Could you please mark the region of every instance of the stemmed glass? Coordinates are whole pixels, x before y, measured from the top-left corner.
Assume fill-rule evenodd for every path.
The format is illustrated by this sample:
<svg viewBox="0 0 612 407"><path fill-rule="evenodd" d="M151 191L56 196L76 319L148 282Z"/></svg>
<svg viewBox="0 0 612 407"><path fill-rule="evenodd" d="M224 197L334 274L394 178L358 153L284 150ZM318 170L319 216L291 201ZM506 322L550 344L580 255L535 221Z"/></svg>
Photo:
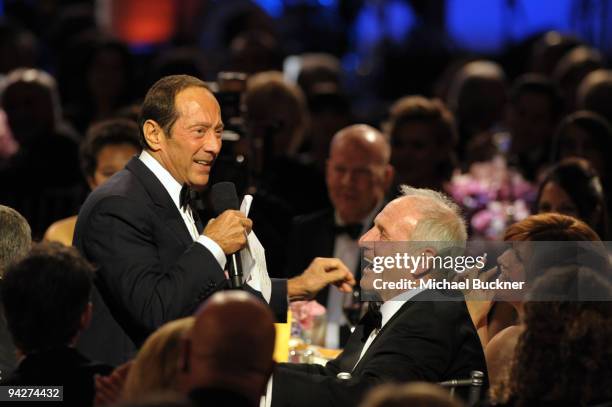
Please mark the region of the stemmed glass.
<svg viewBox="0 0 612 407"><path fill-rule="evenodd" d="M356 288L350 293L345 295L343 306L343 312L346 319L349 325L351 333L355 328L362 316L363 304L361 300L360 290Z"/></svg>

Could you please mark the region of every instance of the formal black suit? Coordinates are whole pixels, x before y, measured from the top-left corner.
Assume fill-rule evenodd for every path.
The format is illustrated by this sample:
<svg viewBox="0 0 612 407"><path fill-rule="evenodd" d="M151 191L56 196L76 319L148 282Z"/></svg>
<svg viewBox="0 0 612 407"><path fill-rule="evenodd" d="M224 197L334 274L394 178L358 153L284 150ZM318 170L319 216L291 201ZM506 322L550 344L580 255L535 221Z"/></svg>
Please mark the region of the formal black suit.
<svg viewBox="0 0 612 407"><path fill-rule="evenodd" d="M297 217L293 220L288 242L286 274L289 277L297 276L317 257L333 257L334 252L335 238L334 228L335 222L333 209L329 209L311 214ZM320 304L326 305L328 294L328 288L327 287L318 293L316 299Z"/></svg>
<svg viewBox="0 0 612 407"><path fill-rule="evenodd" d="M293 221L288 243L287 256L286 275L292 277L300 274L312 261L315 257L334 257L336 235L335 217L333 209L327 209L315 213L296 217ZM329 287L326 287L317 294L316 300L324 306L327 302ZM356 268L353 272L359 279L359 261Z"/></svg>
<svg viewBox="0 0 612 407"><path fill-rule="evenodd" d="M396 382L419 381L437 382L457 378L469 378L471 370L487 371L482 347L463 301L439 301L440 296L437 292L425 291L403 305L378 334L359 363L355 366L366 339L363 320L352 334L342 354L325 366L298 364L280 364L273 376L272 407L289 406L332 406L337 407L358 405L367 390L377 384L391 381ZM350 372L353 378L346 380L337 378L339 372Z"/></svg>
<svg viewBox="0 0 612 407"><path fill-rule="evenodd" d="M134 157L127 166L90 194L81 208L75 230L74 245L89 260L97 266L94 294L94 316L90 328L84 331L79 342L79 348L92 359L117 364L127 360L145 338L163 323L191 314L202 301L216 291L227 286L224 274L213 254L201 244L194 242L174 202L160 181L139 158ZM286 312L286 281L273 281L271 305L278 315Z"/></svg>

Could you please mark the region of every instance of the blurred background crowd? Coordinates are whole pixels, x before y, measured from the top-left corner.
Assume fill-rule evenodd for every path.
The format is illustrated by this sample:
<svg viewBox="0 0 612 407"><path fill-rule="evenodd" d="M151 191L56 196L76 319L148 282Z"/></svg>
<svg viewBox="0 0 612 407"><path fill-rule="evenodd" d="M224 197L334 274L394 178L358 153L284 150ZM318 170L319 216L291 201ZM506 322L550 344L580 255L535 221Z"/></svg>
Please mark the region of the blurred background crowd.
<svg viewBox="0 0 612 407"><path fill-rule="evenodd" d="M612 149L612 72L607 69L606 56L612 49L608 2L570 0L553 2L408 0L246 1L143 0L117 1L2 1L0 68L0 202L19 210L29 221L38 240L53 222L75 214L89 190L117 171L139 148L129 129L105 131L93 125L104 120L136 121L145 90L163 75L187 73L209 81L220 102L226 127L222 153L217 162L213 179L234 180L242 191L257 192L260 204L253 217L266 220L259 223L264 244L283 247L292 217L330 206L324 176L330 140L337 131L351 123L366 123L382 130L391 143L395 185L402 183L446 191L465 208L475 238L499 239L507 225L537 211L558 211L579 216L607 239L605 198L610 195L612 172L606 156ZM549 175L546 171L570 156L585 160L566 162ZM269 260L283 270L284 254ZM390 198L398 191L392 186L387 191Z"/></svg>
<svg viewBox="0 0 612 407"><path fill-rule="evenodd" d="M20 212L30 225L33 240L55 240L71 245L77 213L87 194L124 167L130 158L141 151L137 119L145 93L158 79L171 74L189 74L205 80L219 101L225 126L222 149L214 165L209 186L218 181L233 181L241 194L250 193L255 197L249 216L265 249L271 277L290 277L302 272L315 256L338 257L356 269L357 237L369 229L375 215L403 184L445 192L463 209L472 240L610 240L609 220L612 189L612 75L608 63L612 54L612 3L605 0L131 0L0 0L0 203ZM536 329L535 321L561 322L538 315L565 314L599 313L598 304L581 304L561 310L536 303L526 309L507 306L509 317L492 316L491 308L470 310L492 371L497 346L516 346L517 332L499 342L488 341L508 326L527 321L521 329ZM594 360L603 363L594 370L580 366L563 374L568 381L588 370L594 379L577 390L602 388L609 375L610 308L606 302L604 323L593 323ZM549 346L546 335L520 343L522 361L548 357L537 352ZM344 300L324 290L320 301L340 319ZM576 217L587 236L536 234L544 230L573 230ZM511 383L497 391L519 394L522 374L515 369ZM548 354L550 376L568 364ZM208 216L207 191L200 191L202 217ZM573 217L531 217L549 211ZM585 347L570 340L575 358ZM191 319L171 328L185 330L195 322ZM338 326L334 348L344 342ZM331 235L318 231L323 221ZM328 213L326 220L312 213ZM494 326L495 317L505 322Z"/></svg>

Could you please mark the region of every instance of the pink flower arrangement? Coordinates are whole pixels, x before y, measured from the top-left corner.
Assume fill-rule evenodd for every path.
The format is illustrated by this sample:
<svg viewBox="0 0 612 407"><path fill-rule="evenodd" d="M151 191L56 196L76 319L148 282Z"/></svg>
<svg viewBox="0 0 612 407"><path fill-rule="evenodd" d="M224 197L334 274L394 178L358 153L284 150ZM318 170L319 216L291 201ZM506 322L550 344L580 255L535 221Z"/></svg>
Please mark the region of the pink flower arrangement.
<svg viewBox="0 0 612 407"><path fill-rule="evenodd" d="M537 192L536 187L521 176L516 170L507 167L505 159L498 155L492 161L473 163L468 173L454 175L447 187L447 191L456 202L464 208L472 230L472 239L498 240L502 238L505 229L511 224L521 220L530 215L529 207L534 202Z"/></svg>
<svg viewBox="0 0 612 407"><path fill-rule="evenodd" d="M292 318L297 321L298 321L299 325L302 330L311 330L314 326L315 318L322 315L326 312L326 308L314 300L310 301L298 301L291 303L290 307L292 314Z"/></svg>

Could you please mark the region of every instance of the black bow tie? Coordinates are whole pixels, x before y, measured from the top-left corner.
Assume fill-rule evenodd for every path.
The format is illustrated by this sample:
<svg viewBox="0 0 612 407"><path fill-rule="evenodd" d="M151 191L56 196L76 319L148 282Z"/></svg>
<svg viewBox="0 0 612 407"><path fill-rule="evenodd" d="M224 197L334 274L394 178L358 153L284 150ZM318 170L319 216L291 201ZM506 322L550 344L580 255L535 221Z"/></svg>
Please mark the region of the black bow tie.
<svg viewBox="0 0 612 407"><path fill-rule="evenodd" d="M191 208L195 201L191 190L187 184L185 184L181 189L179 199L179 205L181 209Z"/></svg>
<svg viewBox="0 0 612 407"><path fill-rule="evenodd" d="M348 234L352 240L356 240L360 237L362 229L363 229L363 225L359 223L342 225L334 225L334 231L335 235Z"/></svg>
<svg viewBox="0 0 612 407"><path fill-rule="evenodd" d="M364 326L363 336L362 340L365 341L369 336L371 332L375 329L379 330L382 325L382 313L380 312L381 302L369 302L368 306L368 310L364 316L362 322Z"/></svg>

